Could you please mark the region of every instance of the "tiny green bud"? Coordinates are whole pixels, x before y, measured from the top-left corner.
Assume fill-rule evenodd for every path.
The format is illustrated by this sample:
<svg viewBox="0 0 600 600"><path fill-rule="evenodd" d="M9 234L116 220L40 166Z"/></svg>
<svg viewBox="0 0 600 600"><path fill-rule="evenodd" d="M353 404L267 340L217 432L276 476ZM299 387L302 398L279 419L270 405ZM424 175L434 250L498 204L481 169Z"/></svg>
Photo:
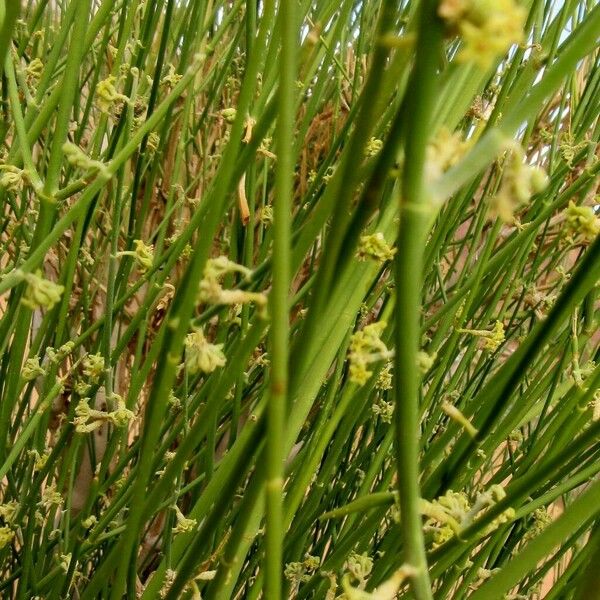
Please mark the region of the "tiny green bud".
<svg viewBox="0 0 600 600"><path fill-rule="evenodd" d="M220 114L227 123L233 123L235 119L237 114L237 110L235 108L231 107L230 108L226 108L221 110L219 114Z"/></svg>

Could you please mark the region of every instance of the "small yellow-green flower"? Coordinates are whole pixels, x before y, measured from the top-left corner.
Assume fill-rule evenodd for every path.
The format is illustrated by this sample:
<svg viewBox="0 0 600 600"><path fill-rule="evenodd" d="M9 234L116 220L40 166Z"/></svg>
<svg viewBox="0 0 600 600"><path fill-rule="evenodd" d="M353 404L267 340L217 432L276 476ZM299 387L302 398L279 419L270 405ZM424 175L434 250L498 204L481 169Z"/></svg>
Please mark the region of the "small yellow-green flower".
<svg viewBox="0 0 600 600"><path fill-rule="evenodd" d="M380 360L387 360L394 354L387 347L380 337L386 326L386 322L380 321L366 326L352 335L350 343L348 357L350 365L349 368L349 377L350 381L359 385L364 385L372 375L372 371L369 370L369 365Z"/></svg>
<svg viewBox="0 0 600 600"><path fill-rule="evenodd" d="M168 73L161 79L160 84L172 88L182 79L182 75L177 73L173 64L169 64Z"/></svg>
<svg viewBox="0 0 600 600"><path fill-rule="evenodd" d="M201 330L199 330L187 335L185 341L185 353L186 357L185 362L187 369L192 373L211 373L217 368L226 365L226 358L222 350L224 344L213 344L208 341Z"/></svg>
<svg viewBox="0 0 600 600"><path fill-rule="evenodd" d="M113 393L111 397L112 402L116 405L114 410L110 412L90 408L88 398L81 398L75 409L75 417L73 423L78 433L88 433L97 429L105 424L109 423L118 428L126 427L127 425L135 416L131 410L127 409L124 400L117 394Z"/></svg>
<svg viewBox="0 0 600 600"><path fill-rule="evenodd" d="M197 527L197 523L196 519L190 518L186 518L181 511L176 505L175 507L177 524L173 529L173 533L182 533L194 531Z"/></svg>
<svg viewBox="0 0 600 600"><path fill-rule="evenodd" d="M99 82L96 87L96 103L101 112L109 115L113 107L122 102L129 102L129 98L125 95L118 92L115 86L116 77L112 75L107 78Z"/></svg>
<svg viewBox="0 0 600 600"><path fill-rule="evenodd" d="M438 9L438 14L445 22L451 34L457 34L462 37L464 44L457 57L459 61L472 61L486 69L490 67L494 58L506 52L512 44L519 43L523 40L523 30L527 13L524 8L520 6L513 0L441 0Z"/></svg>
<svg viewBox="0 0 600 600"><path fill-rule="evenodd" d="M105 365L104 356L97 354L88 354L83 360L83 371L84 375L94 382L97 382L103 374Z"/></svg>
<svg viewBox="0 0 600 600"><path fill-rule="evenodd" d="M273 221L273 210L270 205L266 205L261 208L259 215L259 219L262 224L266 226L271 224Z"/></svg>
<svg viewBox="0 0 600 600"><path fill-rule="evenodd" d="M391 423L392 421L394 409L394 404L391 402L387 402L383 400L380 400L374 404L373 403L372 410L373 414L379 417L383 423Z"/></svg>
<svg viewBox="0 0 600 600"><path fill-rule="evenodd" d="M8 191L16 193L20 192L23 188L25 180L24 171L12 165L2 164L4 165L0 165L0 186Z"/></svg>
<svg viewBox="0 0 600 600"><path fill-rule="evenodd" d="M55 483L44 488L41 500L38 504L42 507L48 510L53 506L57 506L62 504L63 500L62 496L56 489Z"/></svg>
<svg viewBox="0 0 600 600"><path fill-rule="evenodd" d="M92 159L86 155L80 147L70 142L66 142L63 146L63 151L68 162L75 167L87 172L94 173L100 173L108 179L110 176L106 166L103 162Z"/></svg>
<svg viewBox="0 0 600 600"><path fill-rule="evenodd" d="M369 258L382 263L391 260L396 253L396 249L391 246L385 239L384 235L380 232L361 236L357 254L359 260L363 261L369 259Z"/></svg>
<svg viewBox="0 0 600 600"><path fill-rule="evenodd" d="M13 522L17 513L19 506L18 502L15 499L6 503L0 505L0 517L8 524L13 524Z"/></svg>
<svg viewBox="0 0 600 600"><path fill-rule="evenodd" d="M111 400L115 406L114 410L107 414L112 424L116 427L122 428L128 425L129 422L133 420L135 416L133 412L127 408L124 399L119 394L113 393L111 396Z"/></svg>
<svg viewBox="0 0 600 600"><path fill-rule="evenodd" d="M82 526L86 529L90 529L91 528L97 523L97 518L95 515L91 515L85 519L81 522Z"/></svg>
<svg viewBox="0 0 600 600"><path fill-rule="evenodd" d="M220 114L227 123L233 123L236 117L237 113L237 112L236 108L231 107L229 108L221 109Z"/></svg>
<svg viewBox="0 0 600 600"><path fill-rule="evenodd" d="M140 266L143 271L147 271L153 266L154 258L154 249L152 245L147 244L141 240L133 240L134 250L124 251L117 252L115 256L117 257L126 256L132 256Z"/></svg>
<svg viewBox="0 0 600 600"><path fill-rule="evenodd" d="M515 212L521 207L527 204L533 195L544 190L548 183L548 178L544 170L538 167L529 165L524 162L524 151L519 145L511 144L505 165L499 190L491 200L491 213L507 223L513 223L515 219Z"/></svg>
<svg viewBox="0 0 600 600"><path fill-rule="evenodd" d="M428 354L427 352L423 351L419 351L417 355L417 365L419 369L422 374L426 374L430 370L434 363L437 357L437 353Z"/></svg>
<svg viewBox="0 0 600 600"><path fill-rule="evenodd" d="M505 340L505 331L503 323L500 321L496 321L492 330L458 329L456 330L460 333L467 333L483 339L484 341L484 348L491 351L495 351Z"/></svg>
<svg viewBox="0 0 600 600"><path fill-rule="evenodd" d="M392 387L392 370L393 366L390 361L380 372L376 384L376 388L383 391L390 390Z"/></svg>
<svg viewBox="0 0 600 600"><path fill-rule="evenodd" d="M383 146L383 141L374 137L371 137L367 144L365 148L365 156L370 157L377 155L381 150Z"/></svg>
<svg viewBox="0 0 600 600"><path fill-rule="evenodd" d="M51 309L60 301L62 294L64 290L64 286L55 283L46 279L41 276L41 270L34 273L24 273L23 278L27 285L25 292L21 301L25 305L32 309L42 308Z"/></svg>
<svg viewBox="0 0 600 600"><path fill-rule="evenodd" d="M225 256L219 256L219 257L208 260L204 270L204 276L199 286L198 301L206 303L221 305L240 305L252 303L256 304L262 313L266 312L267 298L265 294L238 289L229 290L223 288L221 281L226 274L233 273L241 273L247 280L252 275L252 271L246 267L238 264L230 260Z"/></svg>
<svg viewBox="0 0 600 600"><path fill-rule="evenodd" d="M465 140L460 132L451 132L447 127L441 127L427 146L427 159L426 163L427 177L431 180L435 180L457 163L466 153L472 144L472 140Z"/></svg>
<svg viewBox="0 0 600 600"><path fill-rule="evenodd" d="M155 132L151 132L148 136L147 141L147 148L148 148L150 152L156 152L160 143L160 138L159 134Z"/></svg>
<svg viewBox="0 0 600 600"><path fill-rule="evenodd" d="M4 548L10 544L14 538L15 532L11 528L7 526L2 526L4 527L0 527L0 550Z"/></svg>
<svg viewBox="0 0 600 600"><path fill-rule="evenodd" d="M38 356L34 356L36 357L28 358L25 362L22 369L21 374L25 381L31 381L45 374L45 371L40 365Z"/></svg>
<svg viewBox="0 0 600 600"><path fill-rule="evenodd" d="M43 62L37 57L31 60L25 71L29 82L33 82L38 81L42 73L44 66Z"/></svg>
<svg viewBox="0 0 600 600"><path fill-rule="evenodd" d="M371 572L373 567L373 559L364 553L360 554L355 552L351 552L344 566L347 571L349 572L352 577L358 583L359 588L366 583L367 579Z"/></svg>
<svg viewBox="0 0 600 600"><path fill-rule="evenodd" d="M64 360L68 355L72 353L75 347L75 343L73 341L69 341L64 344L56 350L53 348L47 348L47 353L49 358L52 363L58 364Z"/></svg>
<svg viewBox="0 0 600 600"><path fill-rule="evenodd" d="M600 218L591 206L578 206L571 200L565 212L566 223L570 233L586 242L593 242L600 233Z"/></svg>

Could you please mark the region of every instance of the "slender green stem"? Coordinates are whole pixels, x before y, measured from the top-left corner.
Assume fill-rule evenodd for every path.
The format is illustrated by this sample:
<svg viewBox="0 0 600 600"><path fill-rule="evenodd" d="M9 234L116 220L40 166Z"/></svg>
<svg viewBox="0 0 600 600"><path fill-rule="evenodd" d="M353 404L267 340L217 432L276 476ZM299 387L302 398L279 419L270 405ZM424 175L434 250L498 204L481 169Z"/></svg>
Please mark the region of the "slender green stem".
<svg viewBox="0 0 600 600"><path fill-rule="evenodd" d="M282 596L283 508L284 444L285 418L288 402L289 320L289 310L291 247L291 215L293 203L293 191L295 158L293 154L294 145L296 72L296 52L298 33L294 3L280 3L278 10L278 25L281 48L279 69L281 74L278 87L277 156L273 227L273 282L270 294L269 308L271 321L270 332L271 366L270 394L267 415L267 429L266 452L267 457L266 496L265 581L265 597L279 600Z"/></svg>

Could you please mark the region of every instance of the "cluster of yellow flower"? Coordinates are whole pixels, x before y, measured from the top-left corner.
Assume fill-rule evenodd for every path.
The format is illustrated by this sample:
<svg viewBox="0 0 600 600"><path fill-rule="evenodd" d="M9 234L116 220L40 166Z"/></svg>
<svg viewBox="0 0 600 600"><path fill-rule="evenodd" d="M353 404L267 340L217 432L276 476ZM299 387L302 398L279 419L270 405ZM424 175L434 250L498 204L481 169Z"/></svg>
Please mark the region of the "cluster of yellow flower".
<svg viewBox="0 0 600 600"><path fill-rule="evenodd" d="M373 373L368 368L370 364L382 360L387 360L393 356L393 351L390 351L380 337L387 325L385 321L380 321L366 326L361 330L353 334L351 338L348 356L349 362L349 377L350 381L359 385L364 385Z"/></svg>
<svg viewBox="0 0 600 600"><path fill-rule="evenodd" d="M385 239L384 235L380 232L361 236L359 243L357 254L358 259L362 261L366 260L369 258L382 263L391 260L396 253L396 249L391 246Z"/></svg>
<svg viewBox="0 0 600 600"><path fill-rule="evenodd" d="M216 258L208 260L204 270L203 277L199 287L199 294L198 298L199 302L221 305L239 305L252 303L256 304L261 314L264 315L266 310L267 298L265 294L238 289L229 290L223 288L222 280L227 274L234 273L238 273L242 274L244 278L248 280L252 274L251 270L230 260L224 256L220 256Z"/></svg>
<svg viewBox="0 0 600 600"><path fill-rule="evenodd" d="M110 423L114 426L120 428L125 427L135 416L133 412L127 408L123 399L117 394L113 393L111 400L115 403L116 407L113 411L109 412L93 409L89 405L89 398L81 398L75 410L75 417L73 423L77 432L82 433L87 433L96 430L106 423Z"/></svg>
<svg viewBox="0 0 600 600"><path fill-rule="evenodd" d="M110 174L105 164L100 161L92 159L86 155L80 147L70 142L66 142L62 148L68 162L75 167L80 169L90 174L94 174L98 173L106 179L110 179Z"/></svg>
<svg viewBox="0 0 600 600"><path fill-rule="evenodd" d="M500 321L496 321L492 330L484 330L457 328L457 333L466 333L483 339L483 347L488 350L494 351L505 341L505 331L503 323Z"/></svg>
<svg viewBox="0 0 600 600"><path fill-rule="evenodd" d="M187 335L185 341L185 364L190 373L211 373L218 367L223 367L227 361L222 349L224 344L213 344L208 341L202 331L198 330Z"/></svg>
<svg viewBox="0 0 600 600"><path fill-rule="evenodd" d="M57 284L42 277L40 269L34 273L27 273L21 272L22 279L27 283L27 286L21 302L32 310L43 307L47 309L53 308L60 300L64 290L64 286Z"/></svg>
<svg viewBox="0 0 600 600"><path fill-rule="evenodd" d="M456 59L462 61L472 61L484 68L489 68L495 57L505 52L512 44L519 43L523 40L523 30L527 12L513 0L442 0L437 12L447 25L450 35L460 35L464 43Z"/></svg>
<svg viewBox="0 0 600 600"><path fill-rule="evenodd" d="M115 107L122 103L129 103L130 99L125 95L118 92L115 86L116 77L112 75L107 78L99 82L96 87L96 104L102 113L106 114L110 114Z"/></svg>
<svg viewBox="0 0 600 600"><path fill-rule="evenodd" d="M471 505L466 493L449 490L442 496L430 502L423 499L421 501L421 513L428 518L425 523L425 531L433 534L433 547L439 546L455 536L460 536L461 531L470 525L484 511L493 506L506 497L506 493L501 485L492 485L489 490L479 493ZM505 510L488 525L485 531L489 533L495 530L499 525L512 519L515 514L515 510L509 507Z"/></svg>
<svg viewBox="0 0 600 600"><path fill-rule="evenodd" d="M600 233L600 217L591 206L578 206L571 200L565 212L566 225L569 232L573 237L580 240L585 243L592 243Z"/></svg>
<svg viewBox="0 0 600 600"><path fill-rule="evenodd" d="M147 271L153 266L154 256L154 250L153 246L147 244L141 240L134 240L134 250L117 252L115 256L117 257L126 256L130 256L134 258L139 265L142 271Z"/></svg>
<svg viewBox="0 0 600 600"><path fill-rule="evenodd" d="M507 223L513 223L515 219L515 212L521 207L527 204L533 195L544 190L548 184L548 178L544 170L538 167L529 165L524 162L525 154L521 146L515 143L510 145L500 187L497 193L491 200L491 213Z"/></svg>

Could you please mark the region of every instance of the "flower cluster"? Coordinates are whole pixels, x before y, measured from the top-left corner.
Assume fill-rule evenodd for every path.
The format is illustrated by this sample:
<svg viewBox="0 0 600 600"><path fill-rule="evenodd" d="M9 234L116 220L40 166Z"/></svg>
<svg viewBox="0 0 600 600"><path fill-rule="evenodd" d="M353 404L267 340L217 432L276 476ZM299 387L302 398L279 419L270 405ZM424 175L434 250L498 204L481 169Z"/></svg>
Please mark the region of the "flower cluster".
<svg viewBox="0 0 600 600"><path fill-rule="evenodd" d="M600 233L600 218L591 206L578 206L571 200L565 212L566 225L569 232L575 239L581 240L585 243L592 243Z"/></svg>
<svg viewBox="0 0 600 600"><path fill-rule="evenodd" d="M154 258L154 249L152 245L147 244L141 240L133 240L134 250L116 252L116 257L126 256L130 256L134 258L139 265L142 271L147 271L153 266Z"/></svg>
<svg viewBox="0 0 600 600"><path fill-rule="evenodd" d="M456 164L466 153L472 145L472 140L465 140L462 136L460 132L452 132L445 127L441 127L428 145L427 148L427 157L426 164L427 178L432 181L438 178L446 171Z"/></svg>
<svg viewBox="0 0 600 600"><path fill-rule="evenodd" d="M259 214L259 221L265 226L271 225L273 221L273 210L271 205L265 205L260 209Z"/></svg>
<svg viewBox="0 0 600 600"><path fill-rule="evenodd" d="M184 533L193 531L197 528L197 523L196 519L188 518L185 517L177 505L174 506L176 514L176 519L177 523L173 530L174 533Z"/></svg>
<svg viewBox="0 0 600 600"><path fill-rule="evenodd" d="M417 353L417 366L419 370L422 374L426 374L432 367L437 357L436 351L430 354L422 350Z"/></svg>
<svg viewBox="0 0 600 600"><path fill-rule="evenodd" d="M254 303L258 306L262 313L266 310L267 298L265 294L238 289L230 290L223 288L222 280L227 274L236 273L240 273L247 281L252 274L251 270L230 260L224 256L220 256L216 258L208 260L204 270L202 281L200 283L198 300L205 303L221 305L230 305Z"/></svg>
<svg viewBox="0 0 600 600"><path fill-rule="evenodd" d="M519 43L523 40L523 29L526 17L526 11L513 0L441 0L438 9L438 14L444 21L450 34L454 35L459 34L464 43L456 59L462 61L472 61L485 69L489 68L496 57L506 52L512 44Z"/></svg>
<svg viewBox="0 0 600 600"><path fill-rule="evenodd" d="M345 570L347 571L351 578L357 585L359 590L365 589L367 583L367 579L371 573L373 566L373 559L364 553L362 555L355 552L351 552L344 565Z"/></svg>
<svg viewBox="0 0 600 600"><path fill-rule="evenodd" d="M497 193L491 200L491 213L507 223L513 223L515 219L515 213L519 208L528 203L533 195L544 190L548 184L548 178L544 170L538 167L528 165L524 161L524 152L520 145L512 144L506 162L500 187Z"/></svg>
<svg viewBox="0 0 600 600"><path fill-rule="evenodd" d="M83 374L88 378L94 382L98 382L104 371L105 365L104 356L97 354L88 354L83 360Z"/></svg>
<svg viewBox="0 0 600 600"><path fill-rule="evenodd" d="M39 357L35 356L26 360L22 368L21 374L24 381L31 381L45 374L44 368L40 366Z"/></svg>
<svg viewBox="0 0 600 600"><path fill-rule="evenodd" d="M383 147L383 141L374 137L371 137L367 144L365 148L365 155L368 157L372 157L376 155L380 152Z"/></svg>
<svg viewBox="0 0 600 600"><path fill-rule="evenodd" d="M22 273L22 278L27 284L25 292L21 301L25 305L33 310L43 307L49 309L53 308L60 300L65 287L45 279L41 275L41 270L35 273Z"/></svg>
<svg viewBox="0 0 600 600"><path fill-rule="evenodd" d="M222 109L219 114L226 122L230 124L234 122L237 114L237 110L233 107L229 107L229 108Z"/></svg>
<svg viewBox="0 0 600 600"><path fill-rule="evenodd" d="M361 236L357 253L358 259L362 261L366 260L369 258L382 263L391 260L396 253L396 249L390 246L381 232L375 232L377 233Z"/></svg>
<svg viewBox="0 0 600 600"><path fill-rule="evenodd" d="M449 490L444 494L431 502L421 499L421 513L428 518L425 523L425 531L432 534L434 547L439 546L455 536L460 536L461 531L472 524L475 519L484 511L493 506L507 496L501 485L492 485L489 490L478 494L473 503L470 503L466 493ZM507 508L486 527L485 532L489 533L497 529L500 524L507 522L514 518L515 512L513 508Z"/></svg>
<svg viewBox="0 0 600 600"><path fill-rule="evenodd" d="M57 491L56 486L53 484L44 488L41 499L38 505L47 511L51 509L54 506L60 506L63 501L62 495Z"/></svg>
<svg viewBox="0 0 600 600"><path fill-rule="evenodd" d="M105 424L110 423L114 426L120 428L125 427L135 416L133 412L127 408L123 399L118 394L113 394L112 399L116 406L114 410L109 412L93 409L89 406L89 398L82 398L75 409L75 417L73 423L78 433L88 433L101 427Z"/></svg>
<svg viewBox="0 0 600 600"><path fill-rule="evenodd" d="M68 162L75 167L91 174L99 173L106 179L110 179L110 174L105 164L100 161L92 159L83 152L80 147L70 142L66 142L63 146L63 151Z"/></svg>
<svg viewBox="0 0 600 600"><path fill-rule="evenodd" d="M533 512L531 525L523 537L523 542L525 543L537 536L552 522L552 518L545 506L537 509Z"/></svg>
<svg viewBox="0 0 600 600"><path fill-rule="evenodd" d="M24 171L12 165L2 164L0 167L0 187L5 189L8 191L16 193L22 191L24 185L25 177Z"/></svg>
<svg viewBox="0 0 600 600"><path fill-rule="evenodd" d="M6 524L12 524L17 514L18 509L19 505L15 499L6 503L0 505L0 516Z"/></svg>
<svg viewBox="0 0 600 600"><path fill-rule="evenodd" d="M372 405L372 410L373 414L379 417L383 423L391 423L393 416L394 408L394 404L381 399Z"/></svg>
<svg viewBox="0 0 600 600"><path fill-rule="evenodd" d="M284 576L296 589L300 583L307 582L311 576L319 567L321 562L319 557L306 554L304 561L292 562L286 564L284 571Z"/></svg>
<svg viewBox="0 0 600 600"><path fill-rule="evenodd" d="M386 391L392 389L393 380L392 375L392 370L393 366L391 362L388 362L385 366L380 372L375 386L377 390Z"/></svg>
<svg viewBox="0 0 600 600"><path fill-rule="evenodd" d="M125 95L118 92L115 86L116 77L112 75L107 78L99 82L96 87L96 103L101 112L105 114L110 114L113 108L119 104L126 102L129 103L130 99Z"/></svg>
<svg viewBox="0 0 600 600"><path fill-rule="evenodd" d="M389 350L380 337L387 325L385 321L380 321L366 326L361 330L353 334L351 338L348 356L349 362L349 375L350 381L359 385L364 385L372 375L372 371L368 369L369 365L380 360L387 360L393 356L393 352Z"/></svg>
<svg viewBox="0 0 600 600"><path fill-rule="evenodd" d="M217 368L226 365L226 358L222 349L224 344L213 344L208 341L202 331L198 330L187 335L185 341L185 364L190 373L211 373Z"/></svg>
<svg viewBox="0 0 600 600"><path fill-rule="evenodd" d="M49 360L55 364L59 364L68 356L72 353L75 348L75 343L72 341L68 341L57 349L51 347L47 348L47 353Z"/></svg>
<svg viewBox="0 0 600 600"><path fill-rule="evenodd" d="M484 341L483 347L488 350L494 351L505 341L505 331L503 323L500 321L496 321L492 330L487 330L465 329L461 328L457 329L457 332L470 334L483 339Z"/></svg>
<svg viewBox="0 0 600 600"><path fill-rule="evenodd" d="M173 64L169 64L167 74L162 78L160 83L164 86L171 89L181 80L182 76L181 74L177 73L175 68Z"/></svg>
<svg viewBox="0 0 600 600"><path fill-rule="evenodd" d="M41 59L37 58L32 59L25 70L26 75L28 83L32 84L38 81L43 73L44 65Z"/></svg>
<svg viewBox="0 0 600 600"><path fill-rule="evenodd" d="M2 526L0 529L0 550L1 550L10 544L14 538L15 532L8 526Z"/></svg>

